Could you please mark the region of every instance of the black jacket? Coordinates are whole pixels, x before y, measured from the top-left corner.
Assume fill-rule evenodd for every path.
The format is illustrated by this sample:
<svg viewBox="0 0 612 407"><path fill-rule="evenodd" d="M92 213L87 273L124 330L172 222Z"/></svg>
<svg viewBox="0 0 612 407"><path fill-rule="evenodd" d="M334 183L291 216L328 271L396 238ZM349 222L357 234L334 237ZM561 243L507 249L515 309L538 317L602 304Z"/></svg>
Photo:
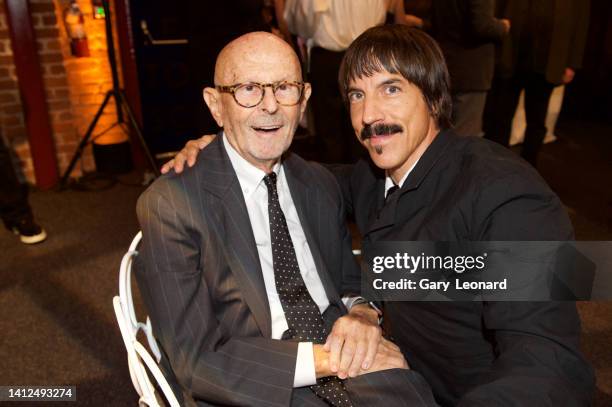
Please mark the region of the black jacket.
<svg viewBox="0 0 612 407"><path fill-rule="evenodd" d="M402 349L409 364L427 379L439 403L446 406L454 405L573 406L589 404L594 390L594 378L592 370L579 351L580 322L574 302L390 302L384 305L388 331ZM366 254L372 242L384 240L413 241L565 240L573 238L572 227L560 201L533 168L503 147L479 138L462 138L443 130L435 139L397 193L384 205L384 172L363 160L340 180L363 239L363 249Z"/></svg>
<svg viewBox="0 0 612 407"><path fill-rule="evenodd" d="M536 0L497 0L498 16L511 19L511 26L510 35L505 37L501 46L498 64L498 73L503 77L512 77L517 71L521 69L520 65L525 62L525 50L521 48L521 38L526 35L532 35L531 39L527 42L528 46L533 48L531 57L537 61L532 69L536 72L544 75L547 81L556 85L561 84L565 68L579 69L582 65L588 30L590 9L590 0L548 0L550 13L542 13L548 17L542 21L532 22L533 12L530 7L537 5ZM536 31L529 34L529 30Z"/></svg>
<svg viewBox="0 0 612 407"><path fill-rule="evenodd" d="M494 17L494 0L433 0L432 5L432 33L440 45L447 63L451 79L452 92L485 91L490 88L494 71L495 49L495 42L500 43L504 35L504 25Z"/></svg>

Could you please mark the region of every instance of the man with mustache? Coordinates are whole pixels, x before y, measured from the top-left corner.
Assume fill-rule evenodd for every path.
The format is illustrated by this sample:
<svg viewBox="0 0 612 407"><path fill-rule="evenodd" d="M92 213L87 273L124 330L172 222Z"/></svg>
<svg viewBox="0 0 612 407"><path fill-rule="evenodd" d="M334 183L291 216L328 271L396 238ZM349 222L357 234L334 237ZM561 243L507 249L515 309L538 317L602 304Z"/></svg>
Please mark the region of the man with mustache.
<svg viewBox="0 0 612 407"><path fill-rule="evenodd" d="M199 163L182 174L160 177L140 196L137 209L143 235L136 278L164 356L161 363L182 404L272 406L369 406L381 403L387 406L434 406L432 392L421 376L409 368L398 347L381 336L377 313L364 304L353 304L348 311L340 295L359 292L359 271L350 249L350 237L343 219L343 200L334 176L317 164L309 164L293 154L285 155L310 95L310 85L302 82L299 59L287 43L269 33L257 32L242 36L227 45L218 56L215 69L215 87L204 88L204 100L223 132L208 148ZM354 366L351 378L333 366L329 356L339 339ZM331 330L335 343L324 345Z"/></svg>
<svg viewBox="0 0 612 407"><path fill-rule="evenodd" d="M348 171L337 171L349 213L353 216L363 237L362 249L366 254L375 241L560 241L573 239L572 227L559 199L531 167L506 149L476 137L457 137L451 129L451 103L448 74L441 51L433 40L423 32L400 26L384 26L370 29L355 40L346 52L339 77L340 87L348 104L355 133L370 155L371 162L361 161ZM501 405L524 406L582 406L591 404L594 387L593 371L579 350L580 323L574 302L387 302L384 315L388 332L399 345L412 369L420 371L432 387L437 402L445 406ZM173 163L176 170L193 163L198 152L210 140L191 141Z"/></svg>
<svg viewBox="0 0 612 407"><path fill-rule="evenodd" d="M476 137L460 138L453 133L450 122L451 106L448 75L442 54L436 43L424 33L401 27L377 27L366 32L351 45L344 58L339 77L340 87L348 102L353 126L373 163L359 162L342 183L349 205L363 238L362 249L366 254L373 243L383 241L560 241L573 239L572 226L559 199L531 167L508 150ZM415 302L386 302L384 316L388 324L388 333L399 345L412 368L421 372L431 385L437 401L442 405L486 405L575 406L590 405L594 388L593 371L579 351L580 322L574 302Z"/></svg>

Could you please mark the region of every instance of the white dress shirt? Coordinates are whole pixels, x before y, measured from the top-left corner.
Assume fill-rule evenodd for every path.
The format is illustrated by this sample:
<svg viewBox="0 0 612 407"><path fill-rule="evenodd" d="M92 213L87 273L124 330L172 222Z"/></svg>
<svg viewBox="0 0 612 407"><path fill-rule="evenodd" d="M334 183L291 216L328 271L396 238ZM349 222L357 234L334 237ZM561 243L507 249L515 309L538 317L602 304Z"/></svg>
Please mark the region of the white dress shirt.
<svg viewBox="0 0 612 407"><path fill-rule="evenodd" d="M272 334L272 339L281 339L284 332L289 328L276 288L273 265L268 209L268 191L263 179L266 173L245 160L231 145L224 134L223 142L240 184L245 201L257 248L270 309ZM282 164L274 165L273 171L277 174L277 188L280 205L286 219L289 231L294 247L301 275L308 291L322 314L330 304L319 276L307 241L288 187ZM294 388L316 384L313 348L311 342L299 342L294 381Z"/></svg>
<svg viewBox="0 0 612 407"><path fill-rule="evenodd" d="M331 51L341 51L346 50L351 43L360 35L365 31L370 28L384 23L387 9L386 0L319 0L314 2L318 19L312 39L313 45L318 46Z"/></svg>
<svg viewBox="0 0 612 407"><path fill-rule="evenodd" d="M391 177L387 172L385 180L385 190L384 194L386 199L389 189L396 185ZM417 164L419 160L417 160L413 165L406 173L402 178L397 186L400 188L404 185L403 184L409 175L413 170Z"/></svg>

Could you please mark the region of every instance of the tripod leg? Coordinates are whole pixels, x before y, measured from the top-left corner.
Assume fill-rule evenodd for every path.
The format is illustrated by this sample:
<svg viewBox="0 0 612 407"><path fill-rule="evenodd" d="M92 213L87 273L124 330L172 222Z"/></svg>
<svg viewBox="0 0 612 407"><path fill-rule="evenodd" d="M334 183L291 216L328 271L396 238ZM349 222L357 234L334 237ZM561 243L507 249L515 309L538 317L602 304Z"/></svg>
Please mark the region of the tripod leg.
<svg viewBox="0 0 612 407"><path fill-rule="evenodd" d="M124 107L128 115L131 124L137 135L137 137L146 156L156 177L160 175L160 172L158 168L157 164L150 151L145 141L142 133L124 94L122 90L120 90L116 92L119 97L120 104Z"/></svg>
<svg viewBox="0 0 612 407"><path fill-rule="evenodd" d="M107 92L103 101L95 115L87 130L69 164L60 182L60 188L65 186L72 171L76 163L81 156L84 148L85 148L94 129L106 106L114 92L112 90Z"/></svg>

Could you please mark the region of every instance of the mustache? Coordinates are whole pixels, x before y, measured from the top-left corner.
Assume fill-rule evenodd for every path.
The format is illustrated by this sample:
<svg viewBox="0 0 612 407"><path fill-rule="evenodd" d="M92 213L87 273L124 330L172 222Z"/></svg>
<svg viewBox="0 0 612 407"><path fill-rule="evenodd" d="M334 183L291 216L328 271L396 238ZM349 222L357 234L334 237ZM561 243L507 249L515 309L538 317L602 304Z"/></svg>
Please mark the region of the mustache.
<svg viewBox="0 0 612 407"><path fill-rule="evenodd" d="M393 124L377 124L373 126L369 125L364 126L360 133L360 137L362 141L364 141L370 138L374 135L389 135L401 132L403 131L403 127L397 124L391 123Z"/></svg>

